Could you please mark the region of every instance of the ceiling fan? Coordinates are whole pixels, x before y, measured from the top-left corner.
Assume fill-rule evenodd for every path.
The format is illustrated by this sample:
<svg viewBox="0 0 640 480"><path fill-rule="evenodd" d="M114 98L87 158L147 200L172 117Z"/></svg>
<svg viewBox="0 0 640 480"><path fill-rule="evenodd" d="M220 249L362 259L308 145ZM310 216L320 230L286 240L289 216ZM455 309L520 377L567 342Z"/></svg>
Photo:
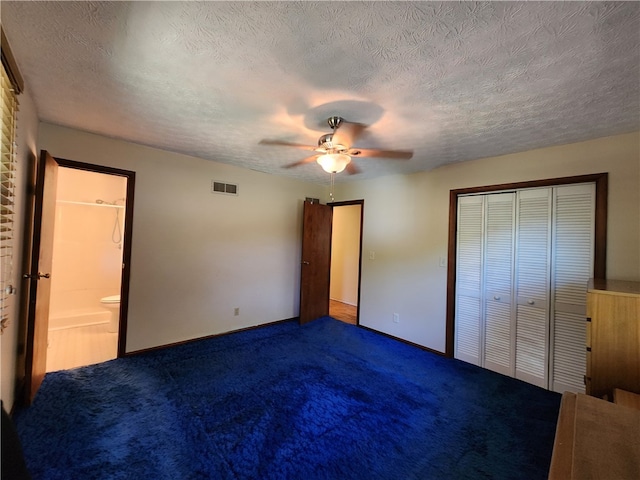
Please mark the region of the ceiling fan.
<svg viewBox="0 0 640 480"><path fill-rule="evenodd" d="M293 147L318 152L313 155L302 160L283 166L283 168L291 168L316 161L327 172L332 174L341 172L346 169L348 174L355 174L360 172L357 166L351 162L352 157L378 157L390 159L409 159L414 155L412 151L368 149L357 148L353 146L355 142L366 127L364 124L349 122L338 116L331 116L327 121L333 132L320 136L317 147L302 144L273 140L263 139L259 143L264 145L283 146Z"/></svg>

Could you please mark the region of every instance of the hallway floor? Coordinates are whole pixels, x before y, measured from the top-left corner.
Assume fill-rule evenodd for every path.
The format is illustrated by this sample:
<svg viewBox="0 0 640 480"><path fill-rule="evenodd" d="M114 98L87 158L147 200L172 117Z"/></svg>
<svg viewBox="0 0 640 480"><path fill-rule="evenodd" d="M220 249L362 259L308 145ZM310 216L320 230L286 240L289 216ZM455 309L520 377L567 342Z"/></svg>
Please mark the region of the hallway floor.
<svg viewBox="0 0 640 480"><path fill-rule="evenodd" d="M337 301L333 300L330 300L329 311L330 316L336 319L350 324L357 325L357 307L352 305Z"/></svg>
<svg viewBox="0 0 640 480"><path fill-rule="evenodd" d="M118 333L107 332L108 323L78 327L49 330L48 337L47 362L46 372L49 372L74 368L102 362L117 358L117 349Z"/></svg>

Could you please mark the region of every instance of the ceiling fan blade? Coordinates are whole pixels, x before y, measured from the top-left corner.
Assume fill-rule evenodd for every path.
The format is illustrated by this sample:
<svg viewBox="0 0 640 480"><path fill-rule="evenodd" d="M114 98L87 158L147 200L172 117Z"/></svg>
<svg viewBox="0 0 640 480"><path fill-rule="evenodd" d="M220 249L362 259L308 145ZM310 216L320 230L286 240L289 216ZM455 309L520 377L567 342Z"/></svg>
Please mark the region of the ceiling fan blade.
<svg viewBox="0 0 640 480"><path fill-rule="evenodd" d="M393 159L409 159L413 157L413 152L411 151L385 150L353 148L346 153L351 156L370 157L377 157Z"/></svg>
<svg viewBox="0 0 640 480"><path fill-rule="evenodd" d="M313 155L302 160L285 165L282 166L282 168L291 168L299 166L308 163L310 163L315 162L319 155Z"/></svg>
<svg viewBox="0 0 640 480"><path fill-rule="evenodd" d="M352 175L360 173L361 170L352 162L350 162L346 167L346 172L350 175Z"/></svg>
<svg viewBox="0 0 640 480"><path fill-rule="evenodd" d="M309 150L315 150L318 146L312 146L303 144L281 141L264 139L259 142L259 144L264 145L279 146L283 146L299 148Z"/></svg>
<svg viewBox="0 0 640 480"><path fill-rule="evenodd" d="M358 123L353 123L345 121L342 121L336 129L333 134L332 142L334 145L338 144L350 148L356 141L366 127L365 125Z"/></svg>

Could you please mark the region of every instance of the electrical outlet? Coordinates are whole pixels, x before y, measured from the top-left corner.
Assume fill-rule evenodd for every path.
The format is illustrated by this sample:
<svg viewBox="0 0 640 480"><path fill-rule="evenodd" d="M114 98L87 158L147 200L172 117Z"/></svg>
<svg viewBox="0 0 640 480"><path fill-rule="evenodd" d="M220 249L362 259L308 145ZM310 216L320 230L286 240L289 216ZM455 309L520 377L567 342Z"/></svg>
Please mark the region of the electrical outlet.
<svg viewBox="0 0 640 480"><path fill-rule="evenodd" d="M399 314L397 313L393 313L393 323L399 323Z"/></svg>
<svg viewBox="0 0 640 480"><path fill-rule="evenodd" d="M440 257L439 262L439 266L442 267L446 267L446 258L444 257Z"/></svg>
<svg viewBox="0 0 640 480"><path fill-rule="evenodd" d="M235 307L234 310L234 316L238 316L239 315L239 311L240 311L239 307Z"/></svg>

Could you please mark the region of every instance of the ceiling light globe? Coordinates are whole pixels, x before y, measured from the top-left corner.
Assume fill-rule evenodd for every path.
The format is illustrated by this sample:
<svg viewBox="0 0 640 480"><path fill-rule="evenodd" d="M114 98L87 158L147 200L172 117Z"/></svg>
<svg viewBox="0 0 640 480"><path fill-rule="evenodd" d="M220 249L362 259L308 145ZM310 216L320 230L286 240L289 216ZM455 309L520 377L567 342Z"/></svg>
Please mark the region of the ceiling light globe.
<svg viewBox="0 0 640 480"><path fill-rule="evenodd" d="M339 173L343 171L350 162L351 158L345 154L325 154L317 158L317 163L328 173Z"/></svg>

